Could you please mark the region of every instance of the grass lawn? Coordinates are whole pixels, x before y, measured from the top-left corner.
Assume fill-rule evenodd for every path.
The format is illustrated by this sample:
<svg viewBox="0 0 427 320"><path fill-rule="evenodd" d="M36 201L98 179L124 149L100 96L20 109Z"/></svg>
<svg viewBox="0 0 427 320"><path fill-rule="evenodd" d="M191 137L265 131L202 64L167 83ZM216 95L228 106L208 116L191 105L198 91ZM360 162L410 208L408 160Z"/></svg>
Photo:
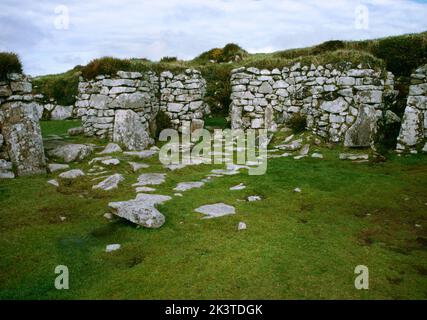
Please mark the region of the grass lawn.
<svg viewBox="0 0 427 320"><path fill-rule="evenodd" d="M324 159L305 158L297 161L291 158L269 158L267 174L260 176L249 176L245 169L239 175L216 178L201 188L183 192L184 197L175 197L158 208L166 217L166 224L158 230L143 229L118 218L110 221L104 218L108 202L133 199L137 194L132 186L139 174L146 172L166 172L156 157L144 161L152 166L134 174L125 160L132 158L120 154L121 164L110 172L121 172L126 179L118 190L109 192L92 191L93 177L87 176L69 185L61 185L58 190L46 181L57 177L58 173L0 181L0 298L5 299L427 299L427 156L393 156L384 163L355 163L338 160L339 148L311 147L324 155ZM158 187L155 193L173 196L177 182L198 181L206 176L214 166L201 165L168 172L166 182ZM222 202L236 207L236 215L206 220L193 210L201 205ZM370 290L356 290L354 286L354 267L365 264L369 269ZM70 272L70 290L55 290L56 265L67 265ZM68 122L42 122L43 134L64 134L68 128L79 124ZM121 250L105 254L105 245L121 243ZM243 182L248 186L244 191L229 191L230 187ZM253 202L243 201L249 195L261 195L262 201ZM86 161L71 166L88 172L89 166ZM237 225L241 220L247 224L247 230L237 232ZM302 193L293 192L296 187L302 188Z"/></svg>

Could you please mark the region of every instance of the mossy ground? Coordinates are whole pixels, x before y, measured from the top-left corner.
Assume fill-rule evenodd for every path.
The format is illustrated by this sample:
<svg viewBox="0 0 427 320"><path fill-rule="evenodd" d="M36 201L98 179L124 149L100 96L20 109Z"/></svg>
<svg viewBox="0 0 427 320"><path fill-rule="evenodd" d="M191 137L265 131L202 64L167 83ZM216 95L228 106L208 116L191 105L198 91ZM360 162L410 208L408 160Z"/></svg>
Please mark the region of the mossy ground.
<svg viewBox="0 0 427 320"><path fill-rule="evenodd" d="M427 299L427 156L392 157L383 163L354 163L337 160L341 149L322 146L311 150L319 150L324 156L324 160L307 158L297 161L290 158L269 159L267 174L260 176L249 176L244 169L240 175L213 179L202 188L188 191L159 207L166 217L166 224L158 230L143 229L120 219L109 221L104 218L108 202L133 199L136 194L132 185L139 174L146 172L166 172L155 157L145 161L152 166L134 174L121 154L122 163L110 172L121 172L127 178L117 191L96 193L90 188L95 182L88 176L68 186L62 184L59 189L47 184L47 180L56 178L57 174L0 181L0 298L7 299L300 299ZM167 182L157 187L156 193L172 196L177 182L201 180L214 167L202 164L167 173ZM236 206L236 215L203 221L194 209L203 204L222 202ZM370 289L362 292L354 288L354 267L365 264L370 270ZM70 271L70 289L61 291L54 288L56 265L67 265ZM42 124L44 133L64 135L67 122L46 122ZM105 245L119 242L123 248L112 253L105 253ZM243 200L250 195L261 195L262 201L248 203ZM247 184L247 190L229 191L229 187L242 183ZM88 171L89 167L86 161L71 166ZM245 221L248 230L237 231L238 221ZM295 187L302 188L302 193L292 192Z"/></svg>

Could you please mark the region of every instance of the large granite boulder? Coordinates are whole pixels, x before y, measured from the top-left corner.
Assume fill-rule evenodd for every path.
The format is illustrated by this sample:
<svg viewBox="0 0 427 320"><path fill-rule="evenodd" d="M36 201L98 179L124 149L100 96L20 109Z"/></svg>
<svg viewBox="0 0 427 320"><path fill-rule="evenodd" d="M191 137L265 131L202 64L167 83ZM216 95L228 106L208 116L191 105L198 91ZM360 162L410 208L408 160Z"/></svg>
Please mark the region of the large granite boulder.
<svg viewBox="0 0 427 320"><path fill-rule="evenodd" d="M146 148L152 141L147 131L143 125L140 116L132 110L118 110L115 114L114 128L113 133L113 141L124 146L128 150L142 150Z"/></svg>
<svg viewBox="0 0 427 320"><path fill-rule="evenodd" d="M35 174L46 173L46 163L44 153L43 143L36 104L32 102L28 103L21 101L14 101L2 104L0 112L2 113L0 124L0 130L5 141L5 149L16 170L17 176L31 175Z"/></svg>

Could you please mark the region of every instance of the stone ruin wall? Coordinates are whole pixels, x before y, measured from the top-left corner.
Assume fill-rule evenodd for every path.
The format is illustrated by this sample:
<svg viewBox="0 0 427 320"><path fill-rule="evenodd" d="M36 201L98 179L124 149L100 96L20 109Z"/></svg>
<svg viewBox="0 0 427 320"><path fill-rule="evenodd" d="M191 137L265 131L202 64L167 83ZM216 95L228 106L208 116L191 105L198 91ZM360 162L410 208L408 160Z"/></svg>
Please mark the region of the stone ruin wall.
<svg viewBox="0 0 427 320"><path fill-rule="evenodd" d="M98 137L112 139L113 135L115 116L120 110L131 110L137 114L144 129L148 131L150 124L154 119L159 109L158 98L158 78L154 72L138 73L140 72L125 72L119 71L115 77L100 75L93 80L86 81L82 79L79 83L77 100L75 104L75 113L82 121L85 135Z"/></svg>
<svg viewBox="0 0 427 320"><path fill-rule="evenodd" d="M33 100L31 79L23 74L12 73L7 75L7 80L0 82L0 178L14 178L15 173L19 176L46 173L46 166L43 143L39 121L39 114L40 106L36 103Z"/></svg>
<svg viewBox="0 0 427 320"><path fill-rule="evenodd" d="M278 126L289 121L294 114L304 114L307 119L307 128L314 133L332 142L343 142L347 146L369 146L372 142L375 133L377 120L387 114L385 99L395 97L393 74L360 67L353 68L349 65L342 69L336 68L332 65L305 66L298 63L290 68L267 70L261 70L251 67L232 70L231 80L232 92L231 97L232 103L230 108L232 128L265 128L272 131L276 131Z"/></svg>
<svg viewBox="0 0 427 320"><path fill-rule="evenodd" d="M175 75L168 71L160 73L160 109L169 117L174 128L185 133L191 132L204 127L204 116L210 113L209 106L203 101L206 91L206 82L199 71L192 69L187 69L186 72Z"/></svg>
<svg viewBox="0 0 427 320"><path fill-rule="evenodd" d="M420 67L411 75L411 84L409 88L409 94L400 132L397 145L397 153L406 152L417 153L420 148L423 152L427 152L427 64Z"/></svg>
<svg viewBox="0 0 427 320"><path fill-rule="evenodd" d="M127 72L119 71L116 76L112 77L101 75L92 80L86 81L82 79L79 84L77 100L73 111L77 117L82 119L85 135L106 138L114 140L114 130L117 113L126 110L132 110L138 115L144 130L148 132L153 132L156 125L155 121L158 111L162 110L169 117L174 128L182 131L186 128L193 128L203 127L203 119L208 110L203 100L205 93L206 82L198 70L188 69L183 73L175 75L168 71L162 72L159 78L153 71L141 72Z"/></svg>

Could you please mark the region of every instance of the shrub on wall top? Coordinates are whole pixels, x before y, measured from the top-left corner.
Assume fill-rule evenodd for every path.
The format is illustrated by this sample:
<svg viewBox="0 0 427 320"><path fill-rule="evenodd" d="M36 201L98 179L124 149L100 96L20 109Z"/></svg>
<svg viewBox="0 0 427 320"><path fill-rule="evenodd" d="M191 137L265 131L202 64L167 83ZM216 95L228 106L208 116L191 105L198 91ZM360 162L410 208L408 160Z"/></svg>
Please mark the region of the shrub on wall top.
<svg viewBox="0 0 427 320"><path fill-rule="evenodd" d="M86 66L82 68L81 72L83 77L87 79L92 79L99 75L113 75L117 73L117 71L126 71L130 70L132 64L130 60L124 59L120 59L112 57L102 57L102 58L92 60Z"/></svg>
<svg viewBox="0 0 427 320"><path fill-rule="evenodd" d="M0 78L1 80L5 80L7 76L7 74L12 73L22 73L22 65L19 58L17 54L9 52L0 52Z"/></svg>

